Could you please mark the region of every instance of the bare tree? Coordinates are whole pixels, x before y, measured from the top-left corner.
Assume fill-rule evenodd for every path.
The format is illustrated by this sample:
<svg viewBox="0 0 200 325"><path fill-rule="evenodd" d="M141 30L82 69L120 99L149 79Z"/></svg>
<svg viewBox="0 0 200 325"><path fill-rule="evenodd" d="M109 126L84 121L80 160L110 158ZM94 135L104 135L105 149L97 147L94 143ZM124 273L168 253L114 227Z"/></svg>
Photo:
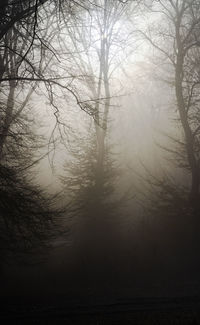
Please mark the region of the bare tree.
<svg viewBox="0 0 200 325"><path fill-rule="evenodd" d="M200 26L200 6L199 1L194 0L190 1L185 0L173 1L163 2L165 1L154 1L148 8L151 14L157 15L159 22L159 30L155 31L155 20L153 27L145 31L139 31L148 42L168 61L168 65L171 66L173 73L173 79L170 84L174 87L178 113L184 134L184 146L187 158L188 166L191 173L191 185L189 197L189 202L194 206L198 205L199 199L200 174L199 155L200 150L199 143L199 136L200 132L199 121L199 95L200 87L199 68L198 64L200 55L199 48L200 40L198 30Z"/></svg>
<svg viewBox="0 0 200 325"><path fill-rule="evenodd" d="M55 197L50 198L34 181L34 172L31 167L35 166L42 157L37 153L38 149L46 145L44 139L35 132L36 127L35 118L29 102L32 94L37 87L36 83L32 83L27 87L17 81L15 77L18 72L18 37L13 30L10 30L4 39L4 49L3 56L8 80L6 84L0 84L1 94L1 108L0 113L1 117L0 130L0 220L1 227L0 236L0 248L2 256L1 264L8 260L8 257L13 256L19 257L24 259L26 254L34 251L43 249L44 245L50 242L58 232L58 221L60 213L56 205L56 201ZM40 69L43 73L47 65L46 60L40 60ZM24 44L21 42L22 50Z"/></svg>
<svg viewBox="0 0 200 325"><path fill-rule="evenodd" d="M78 100L81 106L94 120L96 142L97 158L96 185L99 186L101 182L103 170L106 135L108 131L109 115L112 105L112 97L115 97L112 87L112 79L115 71L119 68L127 54L123 56L122 54L127 45L127 41L130 36L126 29L125 25L126 13L128 9L127 5L122 3L104 0L106 1L95 1L95 7L90 7L90 13L76 17L67 24L60 28L65 37L60 36L60 42L66 50L67 53L72 53L70 59L70 66L73 61L74 67L70 69L75 76L79 74L79 78L71 81L71 89L77 94ZM84 91L79 91L81 86Z"/></svg>
<svg viewBox="0 0 200 325"><path fill-rule="evenodd" d="M49 6L53 6L54 13L59 13L61 14L65 11L67 6L68 13L74 13L75 7L79 6L87 9L88 3L91 1L86 0L82 1L66 0L53 1L49 0L23 0L19 1L13 0L2 0L0 7L0 40L7 34L9 30L13 28L15 24L23 22L27 25L31 24L33 33L32 34L33 40L36 33L36 29L38 24L38 16L39 10L45 6L46 3Z"/></svg>
<svg viewBox="0 0 200 325"><path fill-rule="evenodd" d="M103 1L95 1L96 7L92 7L89 13L82 14L60 27L60 42L63 46L63 53L69 54L71 73L80 77L72 80L70 87L77 95L78 100L87 115L81 125L83 131L76 135L75 143L64 166L64 174L62 178L66 197L70 202L69 216L73 217L72 222L74 226L74 235L78 257L82 256L78 262L83 261L83 271L90 272L92 281L93 277L99 276L98 265L102 271L102 278L107 267L108 274L113 261L116 250L113 238L116 234L115 226L119 221L119 215L124 201L116 190L120 172L119 167L112 152L113 148L110 139L112 113L117 109L115 96L119 95L116 90L121 91L116 77L128 54L126 50L127 43L130 36L126 28L126 15L127 5L116 1L101 0ZM66 71L68 67L66 58Z"/></svg>

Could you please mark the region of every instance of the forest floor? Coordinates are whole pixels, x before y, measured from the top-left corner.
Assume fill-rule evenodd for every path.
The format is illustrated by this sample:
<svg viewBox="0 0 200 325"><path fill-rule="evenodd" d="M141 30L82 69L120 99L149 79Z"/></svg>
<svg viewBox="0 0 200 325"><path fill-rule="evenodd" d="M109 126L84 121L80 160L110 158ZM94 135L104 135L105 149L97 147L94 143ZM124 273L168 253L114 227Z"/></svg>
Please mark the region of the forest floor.
<svg viewBox="0 0 200 325"><path fill-rule="evenodd" d="M77 325L81 324L94 325L127 325L131 324L136 325L156 324L177 325L191 325L200 324L200 297L194 296L194 297L152 298L138 298L114 301L106 304L92 303L79 304L68 301L63 296L60 297L52 303L38 303L19 300L14 301L8 300L1 301L1 307L0 318L1 324L44 324L52 325L56 324Z"/></svg>

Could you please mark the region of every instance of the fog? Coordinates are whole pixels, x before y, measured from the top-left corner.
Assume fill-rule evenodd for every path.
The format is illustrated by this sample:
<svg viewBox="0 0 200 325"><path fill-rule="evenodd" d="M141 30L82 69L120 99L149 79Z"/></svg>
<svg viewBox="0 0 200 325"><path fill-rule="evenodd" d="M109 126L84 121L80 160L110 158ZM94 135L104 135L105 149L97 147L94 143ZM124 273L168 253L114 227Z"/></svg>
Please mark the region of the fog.
<svg viewBox="0 0 200 325"><path fill-rule="evenodd" d="M198 1L193 1L186 6L187 1L168 1L165 7L162 1L129 1L95 0L90 2L61 1L59 5L48 1L30 2L35 10L26 16L23 12L27 5L24 1L21 7L12 1L2 5L2 30L0 56L1 121L0 160L0 222L1 226L0 241L2 257L0 265L1 277L1 299L34 299L38 302L69 303L75 306L119 301L142 297L184 297L199 295L199 259L199 153L199 86L200 82L199 65L199 37L198 33L200 12ZM15 18L14 25L6 25L11 17ZM14 8L23 18L16 18Z"/></svg>

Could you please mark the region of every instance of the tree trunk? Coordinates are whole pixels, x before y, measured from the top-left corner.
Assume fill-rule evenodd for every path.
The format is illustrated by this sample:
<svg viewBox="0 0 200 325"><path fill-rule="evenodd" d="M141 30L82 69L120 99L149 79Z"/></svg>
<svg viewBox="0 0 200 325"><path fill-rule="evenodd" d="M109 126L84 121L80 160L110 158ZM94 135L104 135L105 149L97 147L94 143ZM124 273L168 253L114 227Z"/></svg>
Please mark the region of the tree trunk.
<svg viewBox="0 0 200 325"><path fill-rule="evenodd" d="M177 30L176 35L178 54L177 52L177 59L175 67L175 74L176 94L177 104L181 122L184 131L186 144L186 149L188 161L191 171L191 185L189 197L189 203L196 206L198 202L199 198L200 177L199 176L199 168L197 159L195 155L194 146L194 139L191 128L189 124L184 98L183 91L183 74L184 54L184 50L182 45L178 26L176 26Z"/></svg>
<svg viewBox="0 0 200 325"><path fill-rule="evenodd" d="M3 122L2 128L0 136L0 161L2 160L3 150L4 145L7 137L8 135L9 129L12 122L12 118L14 105L14 96L16 84L15 81L11 81L9 82L10 86L9 93L7 103L7 105L5 109L5 116Z"/></svg>

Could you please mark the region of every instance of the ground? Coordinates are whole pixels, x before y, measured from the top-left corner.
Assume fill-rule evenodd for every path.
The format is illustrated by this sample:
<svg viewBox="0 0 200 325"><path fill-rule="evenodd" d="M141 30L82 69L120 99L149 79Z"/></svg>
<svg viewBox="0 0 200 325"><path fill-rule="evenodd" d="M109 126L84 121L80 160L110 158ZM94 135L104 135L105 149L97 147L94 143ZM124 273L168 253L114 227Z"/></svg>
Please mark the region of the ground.
<svg viewBox="0 0 200 325"><path fill-rule="evenodd" d="M121 300L110 302L109 304L89 303L76 304L64 299L64 297L60 297L51 304L46 302L42 303L37 303L34 301L30 301L26 302L22 300L15 301L7 299L1 302L1 324L47 324L52 325L56 324L77 325L81 324L94 325L127 325L131 324L136 325L147 325L151 324L158 325L176 325L191 325L200 324L200 297L194 297L152 298L137 298L126 300Z"/></svg>

